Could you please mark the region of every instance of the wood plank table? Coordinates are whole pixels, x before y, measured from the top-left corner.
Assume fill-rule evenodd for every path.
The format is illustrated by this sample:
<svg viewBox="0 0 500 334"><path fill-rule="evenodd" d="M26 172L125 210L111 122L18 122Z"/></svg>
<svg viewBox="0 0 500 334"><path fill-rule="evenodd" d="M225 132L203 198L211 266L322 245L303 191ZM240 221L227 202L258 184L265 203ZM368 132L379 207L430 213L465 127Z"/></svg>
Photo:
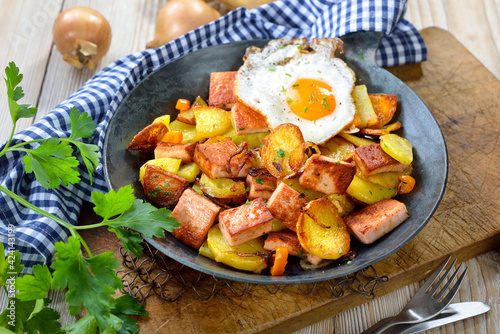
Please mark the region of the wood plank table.
<svg viewBox="0 0 500 334"><path fill-rule="evenodd" d="M394 255L374 265L379 274L390 276L389 283L376 285L375 294L379 298L369 302L360 295L350 293L340 298L332 298L330 290L320 286L307 297L295 286L285 287L273 296L262 286L254 286L241 298L223 289L208 301L203 301L189 290L175 302L165 302L152 295L144 302L151 315L140 319L142 333L193 332L289 332L301 329L299 333L358 333L383 317L395 314L418 288L419 282L449 253L470 265L468 276L455 301L481 300L490 304L492 309L488 314L445 327L446 333L498 333L500 326L500 255L498 250L479 255L499 246L499 220L498 169L492 168L500 162L495 149L500 135L497 119L499 115L499 82L473 55L448 33L438 29L426 29L422 33L429 48L429 62L390 69L420 95L432 110L441 126L448 145L450 164L450 172L447 189L441 205L433 218L418 236ZM53 20L62 9L78 5L85 5L98 9L110 20L114 33L112 48L97 70L115 59L143 48L146 42L152 38L156 11L164 1L130 1L127 7L117 0L104 3L96 1L50 0L42 4L33 0L17 1L0 0L0 13L0 39L5 47L0 52L0 64L3 68L14 59L26 77L23 86L27 94L22 103L31 103L39 108L35 122L78 88L96 72L87 70L79 71L66 65L52 44L51 27ZM432 1L410 2L407 16L421 28L435 23L457 33L463 33L467 42L499 78L498 29L481 29L485 34L474 39L469 37L478 27L498 27L498 8L493 1L485 0L469 8L461 1ZM4 87L0 84L0 139L4 141L10 130ZM105 230L95 235L85 235L96 251L117 250L118 244L111 244ZM65 311L62 294L54 294L54 298L65 322L75 321ZM464 30L456 17L468 8L468 30ZM92 219L87 207L82 212L82 224ZM18 125L18 131L32 123L28 119Z"/></svg>

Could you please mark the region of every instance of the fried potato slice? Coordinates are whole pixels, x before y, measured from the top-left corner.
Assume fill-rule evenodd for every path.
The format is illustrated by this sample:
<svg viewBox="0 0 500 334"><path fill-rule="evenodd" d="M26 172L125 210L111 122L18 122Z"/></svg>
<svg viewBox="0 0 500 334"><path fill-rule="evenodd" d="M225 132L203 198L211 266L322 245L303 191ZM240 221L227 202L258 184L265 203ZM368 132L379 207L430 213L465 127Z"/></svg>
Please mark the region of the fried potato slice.
<svg viewBox="0 0 500 334"><path fill-rule="evenodd" d="M304 207L304 212L301 214L297 223L297 233L301 246L308 252L321 258L334 260L348 254L350 247L350 237L346 225L340 216L336 207L331 201L325 198L321 198L310 202Z"/></svg>
<svg viewBox="0 0 500 334"><path fill-rule="evenodd" d="M194 109L194 114L196 122L196 130L199 135L207 138L224 134L231 126L231 120L230 113L226 110L214 107L199 107Z"/></svg>
<svg viewBox="0 0 500 334"><path fill-rule="evenodd" d="M367 204L372 204L385 199L394 197L397 193L397 188L390 188L377 184L371 182L359 177L360 176L355 175L350 185L346 192L350 196L357 200Z"/></svg>
<svg viewBox="0 0 500 334"><path fill-rule="evenodd" d="M359 133L367 135L376 136L380 136L391 133L393 131L395 131L401 128L402 128L402 124L399 122L395 122L380 128L368 128L360 129Z"/></svg>
<svg viewBox="0 0 500 334"><path fill-rule="evenodd" d="M347 162L351 161L356 147L354 144L345 139L337 136L332 138L323 144L319 147L321 154L334 160L339 161L343 161Z"/></svg>
<svg viewBox="0 0 500 334"><path fill-rule="evenodd" d="M364 85L359 85L355 87L352 93L353 100L356 108L356 112L360 118L360 123L358 126L359 128L372 127L379 123L377 116L372 105L371 101L367 92L367 87Z"/></svg>
<svg viewBox="0 0 500 334"><path fill-rule="evenodd" d="M372 104L374 112L377 116L378 120L378 124L371 126L374 128L381 128L390 122L397 108L397 95L393 94L378 94L370 93L368 95Z"/></svg>
<svg viewBox="0 0 500 334"><path fill-rule="evenodd" d="M169 130L166 124L160 120L149 125L136 135L134 137L126 149L131 150L136 150L144 152L154 152L155 149L158 143L161 142L163 137L168 133Z"/></svg>
<svg viewBox="0 0 500 334"><path fill-rule="evenodd" d="M255 273L259 273L268 266L267 265L263 257L254 254L259 253L264 254L268 252L263 248L264 244L263 238L259 237L238 245L236 246L230 246L224 237L218 225L214 225L209 229L207 240L208 246L214 257L216 262L221 262L229 266L242 270L251 271Z"/></svg>
<svg viewBox="0 0 500 334"><path fill-rule="evenodd" d="M295 125L288 123L284 123L273 129L267 140L263 140L264 144L260 153L263 164L273 176L280 179L292 177L299 173L307 158L306 154L304 153L305 143L303 136L299 128Z"/></svg>

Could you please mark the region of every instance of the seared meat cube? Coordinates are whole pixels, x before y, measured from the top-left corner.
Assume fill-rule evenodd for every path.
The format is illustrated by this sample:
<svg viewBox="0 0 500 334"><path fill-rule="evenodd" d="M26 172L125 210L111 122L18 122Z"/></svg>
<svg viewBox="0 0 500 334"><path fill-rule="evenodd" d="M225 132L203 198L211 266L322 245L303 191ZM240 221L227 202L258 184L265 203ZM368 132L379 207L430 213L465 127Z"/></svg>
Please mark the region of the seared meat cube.
<svg viewBox="0 0 500 334"><path fill-rule="evenodd" d="M246 177L250 168L253 164L246 155L233 157L230 162L230 166L231 176L228 172L227 167L230 158L238 152L238 147L231 141L222 141L222 142L199 144L196 146L193 159L202 171L204 173L212 179L222 177Z"/></svg>
<svg viewBox="0 0 500 334"><path fill-rule="evenodd" d="M286 226L293 231L296 231L296 225L301 212L300 209L306 205L310 201L305 196L305 195L298 192L286 184L282 182L277 187L269 199L267 204L273 216L283 223Z"/></svg>
<svg viewBox="0 0 500 334"><path fill-rule="evenodd" d="M246 184L249 190L247 197L250 201L259 197L265 200L269 199L276 188L277 183L277 179L273 176L263 175L253 176L249 174L246 179Z"/></svg>
<svg viewBox="0 0 500 334"><path fill-rule="evenodd" d="M322 260L321 258L315 255L309 253L303 249L300 243L296 232L295 232L288 229L280 231L274 232L269 233L264 244L264 248L267 250L272 250L276 247L287 247L289 255L305 258L314 265L318 265Z"/></svg>
<svg viewBox="0 0 500 334"><path fill-rule="evenodd" d="M180 198L177 204L172 212L171 217L176 218L180 226L172 232L173 235L187 245L197 249L199 249L204 241L210 228L214 223L221 208L205 197L200 195L190 188L187 188Z"/></svg>
<svg viewBox="0 0 500 334"><path fill-rule="evenodd" d="M399 162L384 152L379 144L374 144L372 145L368 145L357 147L354 154L353 159L363 175L368 176L383 172L402 172L409 166Z"/></svg>
<svg viewBox="0 0 500 334"><path fill-rule="evenodd" d="M247 204L242 205L236 208L228 209L220 213L219 218L219 227L229 245L234 246L256 238L268 233L272 230L272 224L273 216L266 206L262 198L258 198Z"/></svg>
<svg viewBox="0 0 500 334"><path fill-rule="evenodd" d="M299 177L300 185L305 188L315 190L327 194L344 194L351 182L355 174L356 170L355 164L341 161L336 161L330 158L318 154L310 157L306 162L303 174Z"/></svg>
<svg viewBox="0 0 500 334"><path fill-rule="evenodd" d="M236 134L240 135L261 132L265 132L269 130L266 119L262 114L255 110L242 103L237 102L231 110L234 125Z"/></svg>
<svg viewBox="0 0 500 334"><path fill-rule="evenodd" d="M210 76L209 99L209 106L213 106L224 109L229 110L233 107L237 100L234 94L234 90L233 89L237 71L229 71L227 72L212 72Z"/></svg>
<svg viewBox="0 0 500 334"><path fill-rule="evenodd" d="M196 145L196 143L176 144L163 142L159 142L157 146L154 151L155 159L166 157L181 159L181 163L186 164L184 163L189 163L193 161L192 159Z"/></svg>
<svg viewBox="0 0 500 334"><path fill-rule="evenodd" d="M372 243L399 225L409 217L406 207L403 203L393 199L385 199L368 206L360 210L343 217L346 224L361 243L368 244Z"/></svg>

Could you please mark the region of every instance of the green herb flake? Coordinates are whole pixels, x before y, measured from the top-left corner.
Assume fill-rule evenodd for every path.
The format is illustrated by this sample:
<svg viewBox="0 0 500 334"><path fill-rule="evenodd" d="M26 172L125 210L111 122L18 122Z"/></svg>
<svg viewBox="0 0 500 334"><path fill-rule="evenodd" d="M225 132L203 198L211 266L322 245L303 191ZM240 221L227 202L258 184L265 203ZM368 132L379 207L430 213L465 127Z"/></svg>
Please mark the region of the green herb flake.
<svg viewBox="0 0 500 334"><path fill-rule="evenodd" d="M261 185L265 184L264 183L264 179L263 181L262 177L259 176L256 180L255 178L255 182Z"/></svg>
<svg viewBox="0 0 500 334"><path fill-rule="evenodd" d="M291 87L298 87L299 85L300 84L295 84Z"/></svg>
<svg viewBox="0 0 500 334"><path fill-rule="evenodd" d="M360 59L364 59L364 56L363 55L359 55L358 58Z"/></svg>
<svg viewBox="0 0 500 334"><path fill-rule="evenodd" d="M285 151L281 149L278 149L277 152L277 156L280 158L284 158L285 156Z"/></svg>
<svg viewBox="0 0 500 334"><path fill-rule="evenodd" d="M284 74L290 77L292 77L292 75L288 73L286 73Z"/></svg>
<svg viewBox="0 0 500 334"><path fill-rule="evenodd" d="M304 109L304 113L306 113L308 109L307 105Z"/></svg>
<svg viewBox="0 0 500 334"><path fill-rule="evenodd" d="M277 70L273 68L269 68L269 71L273 72Z"/></svg>
<svg viewBox="0 0 500 334"><path fill-rule="evenodd" d="M292 102L291 98L287 97L287 102L290 103Z"/></svg>
<svg viewBox="0 0 500 334"><path fill-rule="evenodd" d="M283 85L282 88L281 92L286 92L286 90Z"/></svg>

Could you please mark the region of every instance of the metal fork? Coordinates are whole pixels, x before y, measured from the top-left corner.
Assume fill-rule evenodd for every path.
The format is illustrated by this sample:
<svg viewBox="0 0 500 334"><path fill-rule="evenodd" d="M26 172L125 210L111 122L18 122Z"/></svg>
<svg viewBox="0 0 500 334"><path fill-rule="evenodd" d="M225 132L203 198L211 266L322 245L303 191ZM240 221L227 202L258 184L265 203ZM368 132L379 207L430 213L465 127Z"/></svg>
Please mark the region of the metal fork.
<svg viewBox="0 0 500 334"><path fill-rule="evenodd" d="M447 277L454 267L456 262L456 258L446 272L434 287L432 287L433 284L441 274L448 263L451 257L448 257L436 270L412 298L401 312L395 316L383 319L376 324L365 331L361 334L368 334L381 333L385 330L393 326L400 324L407 324L423 322L434 317L446 308L450 303L456 294L466 275L468 268L466 265L462 274L447 294L445 295L452 282L462 268L463 262L459 266L448 280L443 288L438 292L442 283L447 279Z"/></svg>

